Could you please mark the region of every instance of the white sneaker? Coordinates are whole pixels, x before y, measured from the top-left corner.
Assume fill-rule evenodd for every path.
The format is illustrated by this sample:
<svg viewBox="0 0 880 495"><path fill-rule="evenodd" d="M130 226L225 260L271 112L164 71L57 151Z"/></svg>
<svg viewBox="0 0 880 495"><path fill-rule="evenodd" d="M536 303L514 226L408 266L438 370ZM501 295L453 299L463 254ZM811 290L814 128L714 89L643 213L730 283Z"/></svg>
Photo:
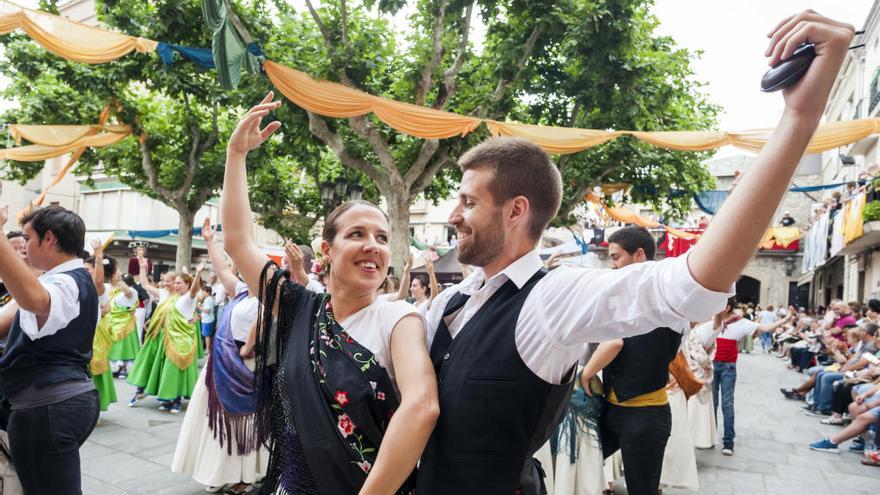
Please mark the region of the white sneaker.
<svg viewBox="0 0 880 495"><path fill-rule="evenodd" d="M733 456L734 453L733 448L723 448L721 452L723 454L721 455L729 456Z"/></svg>

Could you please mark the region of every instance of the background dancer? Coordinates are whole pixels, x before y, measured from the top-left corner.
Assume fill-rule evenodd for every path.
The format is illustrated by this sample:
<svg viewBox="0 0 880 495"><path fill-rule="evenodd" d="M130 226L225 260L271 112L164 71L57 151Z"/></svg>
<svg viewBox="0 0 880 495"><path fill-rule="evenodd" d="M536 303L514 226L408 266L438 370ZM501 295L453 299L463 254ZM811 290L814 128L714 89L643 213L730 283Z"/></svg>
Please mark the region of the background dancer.
<svg viewBox="0 0 880 495"><path fill-rule="evenodd" d="M753 335L759 332L771 332L789 322L789 316L770 325L758 324L735 313L736 303L736 298L732 297L728 301L725 310L717 314L714 319L714 333L717 348L714 360L712 390L714 411L721 406L723 416L724 430L722 455L732 456L734 452L735 426L734 398L736 379L736 365L738 357L738 343L748 335Z"/></svg>
<svg viewBox="0 0 880 495"><path fill-rule="evenodd" d="M591 379L601 368L607 402L601 421L601 434L604 457L609 458L617 449L621 451L628 493L655 495L659 488L665 450L672 426L667 385L669 378L669 366L678 352L683 332L688 324L684 322L675 330L668 328L657 328L643 335L603 342L583 371L581 380ZM653 235L642 227L628 226L613 233L607 240L612 269L619 269L654 259L656 245Z"/></svg>
<svg viewBox="0 0 880 495"><path fill-rule="evenodd" d="M244 345L252 336L257 320L259 305L258 299L250 294L247 286L233 274L219 247L214 244L215 233L207 218L202 227L202 234L218 283L223 284L225 293L233 296L220 315L207 365L202 370L188 406L178 439L171 467L172 471L190 475L197 482L207 486L208 492L218 492L225 489L225 493L242 494L249 492L256 481L264 476L268 468L269 454L260 437L248 435L254 427L255 415L253 390L254 382L254 359Z"/></svg>
<svg viewBox="0 0 880 495"><path fill-rule="evenodd" d="M181 410L182 398L190 398L198 377L197 361L199 334L194 318L196 307L195 296L202 283L201 274L204 264L199 264L195 277L185 274L177 275L174 279L170 295L154 312L145 333L145 343L135 361L127 381L138 388L129 403L132 408L148 395L156 395L163 403L158 409L177 415ZM140 255L139 260L142 285L149 290L145 275L147 266L145 259Z"/></svg>
<svg viewBox="0 0 880 495"><path fill-rule="evenodd" d="M5 237L0 235L0 275L14 300L0 314L0 336L8 334L6 349L0 361L0 384L11 406L8 428L11 452L24 492L30 495L79 494L81 485L79 448L94 428L99 414L98 394L86 370L91 358L94 333L100 313L95 286L79 255L84 248L85 226L79 215L59 207L52 206L27 212L21 219L30 266L46 272L38 279ZM0 226L5 225L8 217L8 206L0 209ZM55 420L50 422L50 409Z"/></svg>

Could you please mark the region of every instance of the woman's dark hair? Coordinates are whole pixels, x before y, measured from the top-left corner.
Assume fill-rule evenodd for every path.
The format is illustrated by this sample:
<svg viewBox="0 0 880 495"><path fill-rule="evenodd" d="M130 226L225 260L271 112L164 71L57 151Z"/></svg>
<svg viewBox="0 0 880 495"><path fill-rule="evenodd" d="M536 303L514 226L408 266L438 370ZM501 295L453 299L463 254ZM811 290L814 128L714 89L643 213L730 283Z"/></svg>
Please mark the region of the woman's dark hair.
<svg viewBox="0 0 880 495"><path fill-rule="evenodd" d="M135 281L132 275L128 273L124 273L121 278L124 283L129 287L134 287L135 285Z"/></svg>
<svg viewBox="0 0 880 495"><path fill-rule="evenodd" d="M111 257L103 258L103 263L104 275L105 281L111 281L116 272L118 265L115 259ZM95 266L96 260L94 256L90 256L84 260L84 264L85 263Z"/></svg>
<svg viewBox="0 0 880 495"><path fill-rule="evenodd" d="M412 274L412 280L418 280L423 288L425 289L426 296L429 297L431 296L431 291L429 283L428 278L425 274L418 273L416 274Z"/></svg>
<svg viewBox="0 0 880 495"><path fill-rule="evenodd" d="M383 217L388 221L387 215L376 205L370 202L361 200L355 201L348 201L337 207L326 217L322 233L322 239L327 242L332 244L338 232L338 220L340 216L355 206L365 206L373 208L382 213Z"/></svg>
<svg viewBox="0 0 880 495"><path fill-rule="evenodd" d="M48 207L33 210L22 216L19 223L23 227L28 224L33 228L41 243L48 231L52 231L57 241L57 250L68 255L77 256L82 252L84 246L86 229L83 221L77 214L62 207L53 205Z"/></svg>
<svg viewBox="0 0 880 495"><path fill-rule="evenodd" d="M212 290L210 285L203 285L201 288L201 290L205 292L207 295L212 296L213 294Z"/></svg>

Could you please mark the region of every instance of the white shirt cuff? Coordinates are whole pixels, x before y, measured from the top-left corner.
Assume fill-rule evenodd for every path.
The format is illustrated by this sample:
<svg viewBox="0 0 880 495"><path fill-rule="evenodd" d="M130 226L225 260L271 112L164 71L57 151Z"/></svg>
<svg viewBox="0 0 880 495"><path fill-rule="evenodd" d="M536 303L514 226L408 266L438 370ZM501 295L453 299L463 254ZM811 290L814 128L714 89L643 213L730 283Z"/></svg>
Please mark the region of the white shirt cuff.
<svg viewBox="0 0 880 495"><path fill-rule="evenodd" d="M698 283L693 277L687 263L690 252L676 258L670 262L670 266L664 272L662 276L662 287L664 287L665 297L670 307L678 313L685 319L692 322L702 322L714 317L714 315L723 310L728 299L735 295L735 285L727 292L718 292L707 289Z"/></svg>

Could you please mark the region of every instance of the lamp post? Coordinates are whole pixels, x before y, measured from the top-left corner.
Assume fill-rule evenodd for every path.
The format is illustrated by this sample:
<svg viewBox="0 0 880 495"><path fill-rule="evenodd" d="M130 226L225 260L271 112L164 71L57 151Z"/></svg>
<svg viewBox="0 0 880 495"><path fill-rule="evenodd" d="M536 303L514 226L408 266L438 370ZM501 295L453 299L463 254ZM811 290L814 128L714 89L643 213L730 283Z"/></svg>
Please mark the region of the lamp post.
<svg viewBox="0 0 880 495"><path fill-rule="evenodd" d="M350 182L344 177L340 176L333 181L327 180L322 182L320 186L320 196L325 216L328 214L340 204L346 201L356 201L361 199L363 195L363 187L356 182Z"/></svg>

